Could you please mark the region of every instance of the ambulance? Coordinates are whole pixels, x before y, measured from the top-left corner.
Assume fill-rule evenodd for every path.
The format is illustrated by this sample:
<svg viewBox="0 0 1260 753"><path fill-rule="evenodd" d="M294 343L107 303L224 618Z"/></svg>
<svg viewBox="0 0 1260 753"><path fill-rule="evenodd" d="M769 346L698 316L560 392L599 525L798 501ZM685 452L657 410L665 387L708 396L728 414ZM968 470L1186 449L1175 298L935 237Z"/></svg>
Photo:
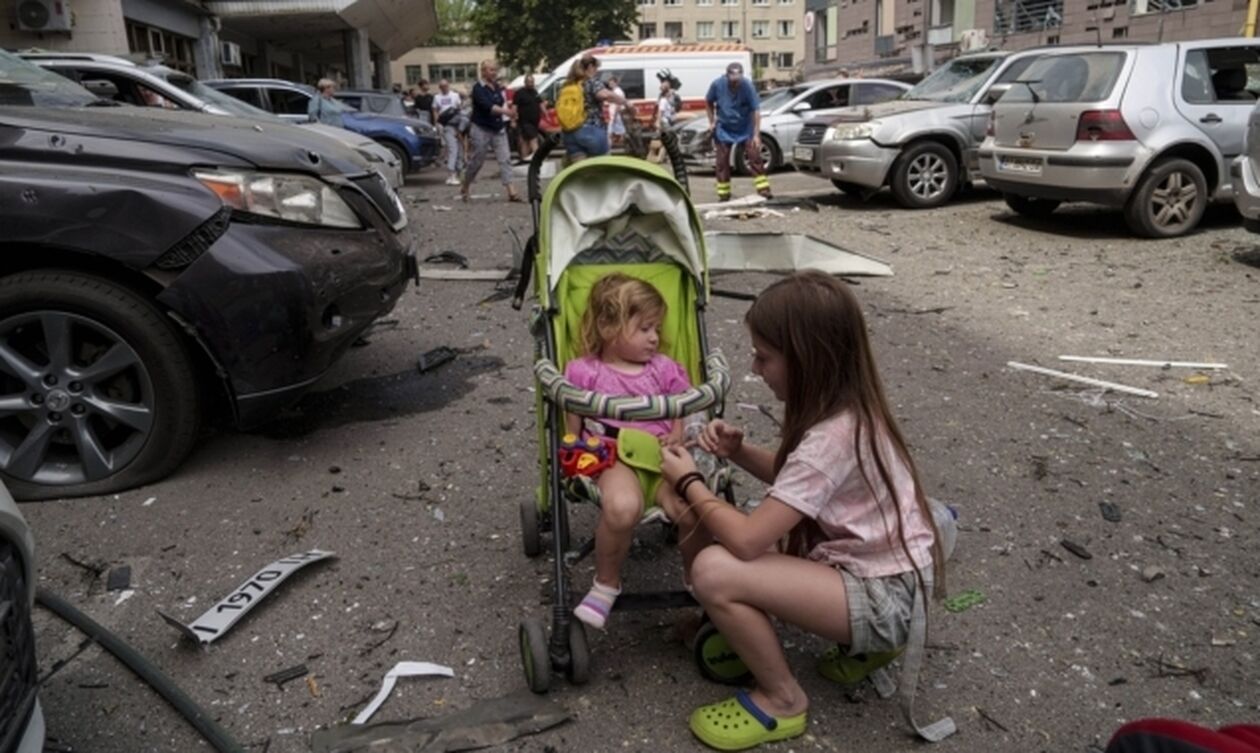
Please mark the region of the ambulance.
<svg viewBox="0 0 1260 753"><path fill-rule="evenodd" d="M545 76L536 76L536 87L542 100L548 104L539 127L545 131L559 131L559 126L553 108L572 65L584 55L591 54L600 61L599 75L602 81L615 76L642 125L650 129L653 123L659 91L658 73L668 71L682 85L677 91L683 102L679 120L705 115L705 97L712 82L725 74L726 68L732 62L742 63L746 76L752 76L751 51L745 45L730 43L695 44L676 44L670 39L651 39L632 44L617 44L586 49L574 55Z"/></svg>

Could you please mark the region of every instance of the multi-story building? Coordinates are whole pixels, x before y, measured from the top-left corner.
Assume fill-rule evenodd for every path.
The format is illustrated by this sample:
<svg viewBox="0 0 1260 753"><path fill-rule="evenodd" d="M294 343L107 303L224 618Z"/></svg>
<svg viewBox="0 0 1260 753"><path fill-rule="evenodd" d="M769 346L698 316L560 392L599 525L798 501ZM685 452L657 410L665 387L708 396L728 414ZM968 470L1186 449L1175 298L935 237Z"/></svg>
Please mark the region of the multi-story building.
<svg viewBox="0 0 1260 753"><path fill-rule="evenodd" d="M497 58L494 46L451 44L418 47L395 59L392 63L394 81L403 83L408 87L423 79L430 81L435 91L438 80L446 79L456 91L468 92L479 77L480 61ZM509 68L501 66L499 75L502 80L510 80L514 74Z"/></svg>
<svg viewBox="0 0 1260 753"><path fill-rule="evenodd" d="M937 61L967 49L991 47L1013 51L1039 45L1072 44L1125 40L1151 42L1239 35L1247 16L1248 0L806 0L806 57L804 69L807 78L829 75L841 70L866 75L910 69L926 38Z"/></svg>
<svg viewBox="0 0 1260 753"><path fill-rule="evenodd" d="M688 43L741 42L752 50L754 70L750 73L758 83L768 86L788 83L801 78L805 37L802 22L804 0L637 0L639 15L637 34L638 39L665 38Z"/></svg>

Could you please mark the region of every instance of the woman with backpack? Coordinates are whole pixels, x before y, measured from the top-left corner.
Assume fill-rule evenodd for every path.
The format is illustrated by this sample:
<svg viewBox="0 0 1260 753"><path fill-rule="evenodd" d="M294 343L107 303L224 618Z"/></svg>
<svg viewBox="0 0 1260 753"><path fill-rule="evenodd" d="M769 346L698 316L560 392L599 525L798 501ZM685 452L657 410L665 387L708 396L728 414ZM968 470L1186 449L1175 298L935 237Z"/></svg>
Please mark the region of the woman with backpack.
<svg viewBox="0 0 1260 753"><path fill-rule="evenodd" d="M624 97L609 89L598 79L599 61L592 54L582 56L572 67L557 99L556 108L557 118L562 129L566 155L570 162L576 162L587 157L605 155L610 152L608 134L602 118L602 109L605 102L623 105L627 102Z"/></svg>

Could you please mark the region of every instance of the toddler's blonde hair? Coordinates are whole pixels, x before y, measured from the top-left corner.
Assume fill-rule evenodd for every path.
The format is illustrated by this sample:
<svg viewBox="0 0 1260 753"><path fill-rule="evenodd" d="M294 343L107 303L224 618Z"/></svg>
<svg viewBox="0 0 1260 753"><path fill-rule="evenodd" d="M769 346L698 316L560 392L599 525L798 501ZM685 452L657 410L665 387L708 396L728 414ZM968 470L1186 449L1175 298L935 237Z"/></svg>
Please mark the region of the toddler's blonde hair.
<svg viewBox="0 0 1260 753"><path fill-rule="evenodd" d="M615 271L598 280L592 288L580 327L580 343L581 355L601 355L604 347L623 333L634 317L657 318L663 320L667 312L667 306L665 300L654 286L644 281Z"/></svg>

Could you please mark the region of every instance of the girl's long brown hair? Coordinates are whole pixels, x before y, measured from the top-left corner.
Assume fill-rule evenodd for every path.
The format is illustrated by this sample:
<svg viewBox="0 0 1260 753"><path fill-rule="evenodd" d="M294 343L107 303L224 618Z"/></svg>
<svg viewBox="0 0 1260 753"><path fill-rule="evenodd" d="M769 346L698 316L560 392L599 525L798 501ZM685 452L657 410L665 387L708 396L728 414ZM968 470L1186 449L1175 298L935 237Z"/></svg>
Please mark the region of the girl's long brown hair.
<svg viewBox="0 0 1260 753"><path fill-rule="evenodd" d="M924 587L906 540L901 512L908 500L901 500L891 478L890 461L901 460L914 480L917 510L935 536L931 547L936 596L941 599L945 592L944 558L939 534L918 473L903 436L889 408L874 359L860 305L846 283L826 274L811 271L795 274L773 284L760 294L744 318L749 331L784 356L786 367L785 413L781 444L774 459L776 475L810 428L842 412L850 412L855 420L854 450L864 482L878 503L880 496L867 470L871 460L895 505L896 536L907 561L916 569L916 577ZM788 534L787 551L803 556L823 537L817 522L805 518ZM886 458L881 448L886 433L898 458ZM894 535L881 505L890 545Z"/></svg>

